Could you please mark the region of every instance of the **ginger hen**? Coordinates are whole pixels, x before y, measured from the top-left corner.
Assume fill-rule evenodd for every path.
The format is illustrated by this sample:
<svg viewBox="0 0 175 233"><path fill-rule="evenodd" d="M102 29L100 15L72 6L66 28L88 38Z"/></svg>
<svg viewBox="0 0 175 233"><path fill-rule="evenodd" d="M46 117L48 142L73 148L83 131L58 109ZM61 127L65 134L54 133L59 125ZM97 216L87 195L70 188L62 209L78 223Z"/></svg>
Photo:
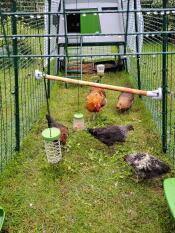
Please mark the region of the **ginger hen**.
<svg viewBox="0 0 175 233"><path fill-rule="evenodd" d="M116 109L120 112L124 112L130 109L131 108L134 101L134 94L123 92L119 95L116 105ZM128 84L124 85L128 88L131 88L130 84Z"/></svg>
<svg viewBox="0 0 175 233"><path fill-rule="evenodd" d="M48 114L46 114L46 118L48 122L48 127L50 128L55 127L59 129L60 129L61 133L61 136L60 141L62 145L65 145L68 137L69 131L68 133L68 128L66 127L62 124L57 122Z"/></svg>
<svg viewBox="0 0 175 233"><path fill-rule="evenodd" d="M95 119L96 113L100 112L102 108L103 107L105 106L107 102L106 95L105 91L101 88L92 87L90 90L90 93L87 95L86 100L85 106L88 111L93 113L93 119Z"/></svg>

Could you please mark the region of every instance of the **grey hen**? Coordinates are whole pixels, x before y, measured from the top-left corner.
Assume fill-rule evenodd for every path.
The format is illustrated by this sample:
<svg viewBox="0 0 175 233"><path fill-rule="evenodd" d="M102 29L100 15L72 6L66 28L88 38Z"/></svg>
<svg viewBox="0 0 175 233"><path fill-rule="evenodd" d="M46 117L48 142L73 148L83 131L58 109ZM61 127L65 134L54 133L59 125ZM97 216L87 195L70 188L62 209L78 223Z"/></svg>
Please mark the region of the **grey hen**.
<svg viewBox="0 0 175 233"><path fill-rule="evenodd" d="M100 141L108 146L111 146L115 144L116 143L120 143L125 142L128 134L128 131L133 130L134 130L133 126L131 125L124 126L120 126L114 125L115 126L110 126L103 128L89 128L88 131L90 134Z"/></svg>
<svg viewBox="0 0 175 233"><path fill-rule="evenodd" d="M141 180L146 179L150 179L161 175L166 173L170 171L170 169L168 165L156 158L146 153L135 153L137 154L126 155L124 158L124 159L128 164L132 166L132 167L136 173L138 181Z"/></svg>

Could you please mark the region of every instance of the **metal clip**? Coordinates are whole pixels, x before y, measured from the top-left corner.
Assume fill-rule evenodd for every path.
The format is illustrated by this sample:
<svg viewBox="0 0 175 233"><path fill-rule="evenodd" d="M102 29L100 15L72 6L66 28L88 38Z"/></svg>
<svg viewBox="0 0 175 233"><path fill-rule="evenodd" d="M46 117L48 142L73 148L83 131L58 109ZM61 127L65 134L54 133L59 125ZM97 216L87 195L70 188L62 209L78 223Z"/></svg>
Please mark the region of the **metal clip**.
<svg viewBox="0 0 175 233"><path fill-rule="evenodd" d="M162 88L158 88L157 90L149 91L147 91L147 96L152 97L154 99L161 100L162 98Z"/></svg>
<svg viewBox="0 0 175 233"><path fill-rule="evenodd" d="M37 80L41 80L43 77L43 73L41 71L37 70L35 70L35 77Z"/></svg>

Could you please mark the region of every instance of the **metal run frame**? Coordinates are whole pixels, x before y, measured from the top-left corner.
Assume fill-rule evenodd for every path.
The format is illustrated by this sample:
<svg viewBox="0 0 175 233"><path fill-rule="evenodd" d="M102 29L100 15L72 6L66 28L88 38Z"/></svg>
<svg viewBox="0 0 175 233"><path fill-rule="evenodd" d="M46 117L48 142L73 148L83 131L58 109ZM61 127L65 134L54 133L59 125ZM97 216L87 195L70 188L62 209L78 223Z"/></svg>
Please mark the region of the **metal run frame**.
<svg viewBox="0 0 175 233"><path fill-rule="evenodd" d="M14 92L15 98L15 132L16 141L15 150L19 152L21 143L20 126L20 120L19 81L19 59L32 59L38 61L38 58L43 59L47 58L47 75L52 74L51 61L52 58L62 58L68 59L72 57L82 58L83 57L98 57L103 56L107 57L114 56L121 56L127 59L135 59L137 64L137 85L140 90L142 86L140 66L141 61L141 57L162 55L162 89L163 93L162 106L162 139L163 151L166 152L168 147L167 142L167 114L168 110L167 105L168 88L167 77L167 65L168 61L167 56L171 56L175 55L175 50L172 51L167 49L168 45L168 37L175 33L175 30L168 31L168 19L169 15L175 15L175 8L169 7L167 0L162 0L162 8L147 8L137 9L137 1L134 0L134 9L130 10L129 5L127 10L118 9L120 10L98 11L76 11L80 14L91 14L95 13L100 14L115 13L127 15L126 27L124 33L109 33L87 34L79 35L75 33L68 36L73 37L78 36L82 42L81 37L116 36L124 36L125 40L124 47L124 52L108 53L104 54L100 53L96 54L82 54L72 55L68 54L67 49L68 45L67 36L66 15L73 13L70 11L65 11L65 1L62 0L63 6L63 11L52 11L52 1L48 0L48 12L30 11L26 11L24 12L18 11L16 6L17 2L13 0L12 3L12 7L10 12L4 12L0 11L1 23L2 25L2 19L8 16L12 21L12 34L5 34L3 29L0 35L0 40L12 40L13 52L9 51L8 44L6 47L7 53L2 54L1 59L13 59L13 63L15 82L15 88ZM17 22L19 17L28 17L26 16L35 17L48 17L48 22L47 33L40 33L40 30L36 34L31 31L30 34L19 32ZM27 39L31 39L34 38L48 38L47 54L38 54L38 52L29 54L19 54L18 47L18 42ZM150 15L159 15L163 19L162 23L163 27L160 31L149 30L143 32L139 32L136 17L139 12L147 16ZM158 36L162 36L162 51L144 51L140 52L138 46L138 35L142 35L147 38L153 40ZM65 50L65 54L51 54L51 46L50 42L52 38L57 38L60 37L66 37ZM63 15L64 19L65 34L52 33L51 28L51 17L54 15L60 16ZM136 46L137 50L134 54L127 49L127 40L128 36L136 36ZM135 32L131 34L128 30L128 19L130 13L134 13L135 17ZM48 80L47 90L48 88L48 98L50 95L50 90L51 86Z"/></svg>

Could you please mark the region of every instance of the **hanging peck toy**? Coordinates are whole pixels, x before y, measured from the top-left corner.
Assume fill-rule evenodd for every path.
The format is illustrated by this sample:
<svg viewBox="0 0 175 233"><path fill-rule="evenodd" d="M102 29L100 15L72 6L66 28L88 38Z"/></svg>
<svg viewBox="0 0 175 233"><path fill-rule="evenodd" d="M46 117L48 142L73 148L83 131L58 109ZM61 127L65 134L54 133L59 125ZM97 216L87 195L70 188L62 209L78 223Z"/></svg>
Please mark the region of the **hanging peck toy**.
<svg viewBox="0 0 175 233"><path fill-rule="evenodd" d="M84 117L82 113L76 113L74 114L73 123L73 129L77 131L80 131L85 129Z"/></svg>
<svg viewBox="0 0 175 233"><path fill-rule="evenodd" d="M62 158L62 156L60 142L61 131L57 128L56 128L52 127L54 128L49 128L45 129L42 133L42 138L43 136L44 142L45 150L48 162L54 164L54 163L58 163Z"/></svg>
<svg viewBox="0 0 175 233"><path fill-rule="evenodd" d="M104 75L105 67L106 66L102 64L98 64L100 65L97 65L97 74L101 77Z"/></svg>

